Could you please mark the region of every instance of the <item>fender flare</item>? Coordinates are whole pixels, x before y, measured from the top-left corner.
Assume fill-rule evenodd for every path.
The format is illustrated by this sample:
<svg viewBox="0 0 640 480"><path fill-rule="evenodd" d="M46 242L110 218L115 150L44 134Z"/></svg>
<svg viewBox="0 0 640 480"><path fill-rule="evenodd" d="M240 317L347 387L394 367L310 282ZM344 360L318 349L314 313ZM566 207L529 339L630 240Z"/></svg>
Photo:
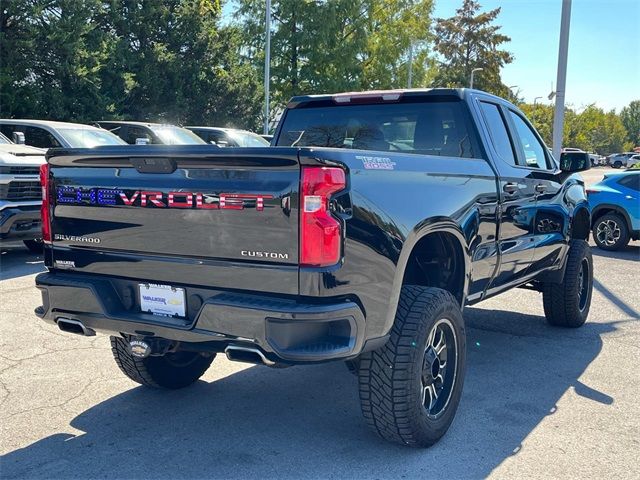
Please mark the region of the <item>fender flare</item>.
<svg viewBox="0 0 640 480"><path fill-rule="evenodd" d="M588 220L587 233L586 237L587 241L592 227L592 219L593 217L587 201L586 200L578 203L572 211L570 217L570 223L571 227L568 233L569 238L573 238L573 234L575 225L575 221L581 213L582 211L586 212Z"/></svg>
<svg viewBox="0 0 640 480"><path fill-rule="evenodd" d="M469 248L464 235L459 225L454 221L447 217L437 217L424 220L415 226L411 231L405 240L397 262L395 274L388 308L384 326L384 331L387 335L393 325L398 304L402 285L408 261L414 249L418 242L429 234L438 233L447 233L453 235L459 243L464 261L464 276L461 308L465 303L469 285L471 272L471 265Z"/></svg>

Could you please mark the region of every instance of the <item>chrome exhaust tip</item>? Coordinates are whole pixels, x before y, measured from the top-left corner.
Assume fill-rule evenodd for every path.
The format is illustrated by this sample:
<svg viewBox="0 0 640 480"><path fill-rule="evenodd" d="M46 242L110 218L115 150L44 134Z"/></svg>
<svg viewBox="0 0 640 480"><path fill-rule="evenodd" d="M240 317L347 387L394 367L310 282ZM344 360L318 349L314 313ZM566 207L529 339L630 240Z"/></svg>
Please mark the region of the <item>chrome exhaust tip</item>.
<svg viewBox="0 0 640 480"><path fill-rule="evenodd" d="M225 348L225 354L230 361L234 361L255 364L261 364L269 366L274 366L276 363L268 359L259 349L234 345L230 345Z"/></svg>
<svg viewBox="0 0 640 480"><path fill-rule="evenodd" d="M64 332L86 336L95 336L96 334L95 330L85 326L81 321L60 317L55 321L59 329Z"/></svg>

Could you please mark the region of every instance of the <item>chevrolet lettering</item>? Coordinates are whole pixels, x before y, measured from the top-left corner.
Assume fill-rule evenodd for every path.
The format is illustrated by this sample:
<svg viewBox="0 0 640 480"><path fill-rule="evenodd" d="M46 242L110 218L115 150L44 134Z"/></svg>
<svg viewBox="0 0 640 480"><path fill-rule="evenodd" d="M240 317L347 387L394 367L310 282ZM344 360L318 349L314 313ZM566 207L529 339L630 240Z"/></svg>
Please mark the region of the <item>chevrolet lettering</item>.
<svg viewBox="0 0 640 480"><path fill-rule="evenodd" d="M253 208L258 211L263 211L265 207L265 199L272 199L272 195L239 193L229 193L211 194L199 192L175 191L164 192L160 191L126 190L106 188L94 188L86 189L81 187L67 186L58 186L57 191L57 203L64 204L106 206L131 206L165 208L196 209L211 209L242 210L248 208Z"/></svg>

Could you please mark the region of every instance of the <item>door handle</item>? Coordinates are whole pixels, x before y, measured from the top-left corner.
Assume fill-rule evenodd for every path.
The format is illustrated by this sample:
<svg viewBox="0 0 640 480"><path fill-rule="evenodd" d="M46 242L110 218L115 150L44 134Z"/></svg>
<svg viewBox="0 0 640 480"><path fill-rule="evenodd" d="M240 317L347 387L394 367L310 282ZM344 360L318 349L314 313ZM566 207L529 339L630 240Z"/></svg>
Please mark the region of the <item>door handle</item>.
<svg viewBox="0 0 640 480"><path fill-rule="evenodd" d="M512 194L516 193L519 190L518 183L508 182L503 185L503 191L508 194Z"/></svg>
<svg viewBox="0 0 640 480"><path fill-rule="evenodd" d="M535 187L535 191L538 193L543 193L547 190L547 186L544 184L537 184Z"/></svg>

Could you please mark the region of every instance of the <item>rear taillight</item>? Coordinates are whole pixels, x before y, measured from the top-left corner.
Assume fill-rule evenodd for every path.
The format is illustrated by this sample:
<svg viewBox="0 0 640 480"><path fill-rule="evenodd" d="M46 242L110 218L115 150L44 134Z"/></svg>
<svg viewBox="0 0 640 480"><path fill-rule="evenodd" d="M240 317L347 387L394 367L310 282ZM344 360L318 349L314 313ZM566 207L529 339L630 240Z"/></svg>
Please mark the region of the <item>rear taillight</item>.
<svg viewBox="0 0 640 480"><path fill-rule="evenodd" d="M346 185L345 174L342 169L333 167L303 167L301 185L302 192L300 214L300 265L313 267L334 265L340 260L342 231L341 224L329 211L329 201L332 194L344 189Z"/></svg>
<svg viewBox="0 0 640 480"><path fill-rule="evenodd" d="M44 243L51 243L52 237L51 233L50 212L50 203L49 180L49 164L44 164L40 166L40 179L42 194L41 216L42 230L42 235Z"/></svg>

